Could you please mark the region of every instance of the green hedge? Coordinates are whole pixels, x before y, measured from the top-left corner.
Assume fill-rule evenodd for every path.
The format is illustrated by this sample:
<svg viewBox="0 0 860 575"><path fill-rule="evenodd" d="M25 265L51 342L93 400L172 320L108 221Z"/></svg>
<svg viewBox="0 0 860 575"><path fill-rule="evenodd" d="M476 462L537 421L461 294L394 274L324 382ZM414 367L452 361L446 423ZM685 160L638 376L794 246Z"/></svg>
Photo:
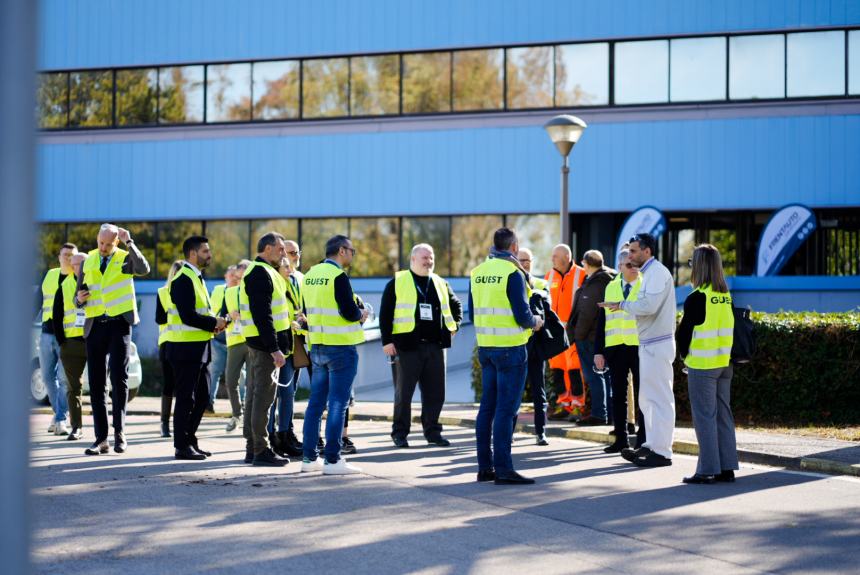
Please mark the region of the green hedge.
<svg viewBox="0 0 860 575"><path fill-rule="evenodd" d="M860 313L854 312L827 314L782 312L778 313L753 313L757 351L752 363L736 366L732 389L732 407L737 422L745 424L782 424L786 425L829 424L837 425L860 424ZM682 374L683 363L675 361L675 384L676 408L680 420L691 420L686 375ZM480 369L475 356L472 385L477 401L480 396Z"/></svg>

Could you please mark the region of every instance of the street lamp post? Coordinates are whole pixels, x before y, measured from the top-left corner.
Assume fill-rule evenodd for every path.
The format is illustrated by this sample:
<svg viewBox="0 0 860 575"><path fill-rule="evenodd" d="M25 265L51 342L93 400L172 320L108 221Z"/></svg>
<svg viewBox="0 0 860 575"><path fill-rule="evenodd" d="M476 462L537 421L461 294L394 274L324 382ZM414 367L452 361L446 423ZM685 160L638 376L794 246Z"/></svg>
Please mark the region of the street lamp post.
<svg viewBox="0 0 860 575"><path fill-rule="evenodd" d="M553 118L543 126L563 158L563 162L561 170L561 196L560 209L561 243L566 244L570 243L569 200L568 182L569 176L569 166L568 157L574 146L578 141L587 126L585 122L577 117L569 115L560 115Z"/></svg>

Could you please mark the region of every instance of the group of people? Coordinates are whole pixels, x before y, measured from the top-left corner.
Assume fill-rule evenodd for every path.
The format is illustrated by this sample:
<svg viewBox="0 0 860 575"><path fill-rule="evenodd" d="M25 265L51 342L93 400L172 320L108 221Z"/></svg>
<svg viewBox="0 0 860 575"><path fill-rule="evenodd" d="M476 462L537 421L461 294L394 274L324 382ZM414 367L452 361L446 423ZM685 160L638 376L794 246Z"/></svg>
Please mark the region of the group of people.
<svg viewBox="0 0 860 575"><path fill-rule="evenodd" d="M685 301L683 318L677 330L673 275L655 258L656 239L648 234L634 236L618 256L619 272L607 267L599 250L588 250L578 267L568 246L560 244L552 252L553 269L542 278L530 274L535 254L521 246L513 229L497 229L488 258L471 271L468 312L475 327L482 378L482 396L476 423L478 480L510 485L535 483L513 470L511 440L524 390L528 382L535 409L536 443L546 446L547 394L544 388L545 360L549 359L559 412L573 415L579 425L613 425L614 443L605 449L641 467L671 466L675 412L672 366L677 348L687 367L694 423L700 446L699 466L687 484L734 480L737 458L729 399L733 313L718 250L709 244L697 246L691 259L694 293ZM353 291L347 271L357 253L349 238L339 234L326 241L325 259L301 274L299 244L271 231L257 240L257 257L228 267L224 284L209 292L203 275L214 257L207 238L196 234L183 241L183 258L173 263L156 302L160 357L164 371L160 434L173 439L175 459L201 461L213 455L199 444L197 433L203 414L212 407L223 374L232 412L226 432L241 426L246 446L244 462L257 466L285 467L292 457L302 457L301 471L341 475L361 472L342 455L357 452L347 433L360 345L370 310ZM98 232L98 248L84 255L72 243L61 246L60 267L49 270L42 283L40 361L55 416L49 432L81 439L81 375L87 367L92 399L95 440L84 452L93 456L109 451L105 384L110 373L115 452L127 451L124 429L131 328L139 321L133 277L149 274L149 265L127 230L105 223ZM412 400L416 386L422 393L422 433L429 446L449 447L438 420L445 400L446 354L463 320L463 306L447 282L434 272L434 248L424 243L412 247L409 269L397 272L384 289L378 317L383 349L392 367L395 392L391 440L398 449L408 447ZM293 427L293 404L301 368L309 370L311 388L300 441ZM639 430L627 428L628 373L633 379ZM548 359L546 339L558 339L558 329L569 339ZM590 414L584 415L586 390L590 395ZM328 413L322 434L323 411Z"/></svg>

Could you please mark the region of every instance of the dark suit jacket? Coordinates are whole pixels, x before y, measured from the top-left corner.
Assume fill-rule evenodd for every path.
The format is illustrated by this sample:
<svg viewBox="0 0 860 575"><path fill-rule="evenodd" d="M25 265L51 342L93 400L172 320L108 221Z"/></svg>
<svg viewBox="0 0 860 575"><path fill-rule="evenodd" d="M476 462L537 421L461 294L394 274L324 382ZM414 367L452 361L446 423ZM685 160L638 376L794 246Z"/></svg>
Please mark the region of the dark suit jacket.
<svg viewBox="0 0 860 575"><path fill-rule="evenodd" d="M147 260L136 246L134 242L125 245L126 250L130 252L123 263L122 272L126 274L138 276L144 276L150 274L150 266ZM122 316L131 326L139 324L139 318L136 308L134 310L123 314ZM87 318L84 328L84 337L88 336L92 327L94 318ZM84 278L84 274L82 272L77 281L77 291L87 288ZM82 304L76 301L77 306L82 308Z"/></svg>
<svg viewBox="0 0 860 575"><path fill-rule="evenodd" d="M544 322L542 329L534 333L528 343L529 354L535 353L542 361L546 361L567 350L569 346L568 338L565 332L565 328L556 314L551 308L550 300L547 294L543 292L537 291L532 294L529 303L532 313L543 318Z"/></svg>
<svg viewBox="0 0 860 575"><path fill-rule="evenodd" d="M195 303L196 299L192 280L185 275L180 275L171 283L170 295L173 302L176 307L183 324L213 333L218 322L215 317L197 314ZM165 357L171 361L178 361L208 363L211 359L211 339L203 342L165 342Z"/></svg>

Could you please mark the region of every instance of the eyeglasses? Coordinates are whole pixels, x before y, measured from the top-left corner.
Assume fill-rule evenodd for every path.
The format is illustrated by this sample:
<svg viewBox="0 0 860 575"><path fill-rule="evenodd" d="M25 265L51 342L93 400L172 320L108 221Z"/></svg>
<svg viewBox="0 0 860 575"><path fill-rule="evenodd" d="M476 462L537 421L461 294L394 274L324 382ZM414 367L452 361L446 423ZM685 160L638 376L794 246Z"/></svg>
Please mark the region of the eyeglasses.
<svg viewBox="0 0 860 575"><path fill-rule="evenodd" d="M624 266L629 269L633 269L639 267L629 262L627 263L625 263Z"/></svg>
<svg viewBox="0 0 860 575"><path fill-rule="evenodd" d="M519 259L517 260L521 263L529 263L533 260L529 259Z"/></svg>
<svg viewBox="0 0 860 575"><path fill-rule="evenodd" d="M353 257L356 255L357 251L355 248L345 247L341 248L347 250L351 251L351 253Z"/></svg>

